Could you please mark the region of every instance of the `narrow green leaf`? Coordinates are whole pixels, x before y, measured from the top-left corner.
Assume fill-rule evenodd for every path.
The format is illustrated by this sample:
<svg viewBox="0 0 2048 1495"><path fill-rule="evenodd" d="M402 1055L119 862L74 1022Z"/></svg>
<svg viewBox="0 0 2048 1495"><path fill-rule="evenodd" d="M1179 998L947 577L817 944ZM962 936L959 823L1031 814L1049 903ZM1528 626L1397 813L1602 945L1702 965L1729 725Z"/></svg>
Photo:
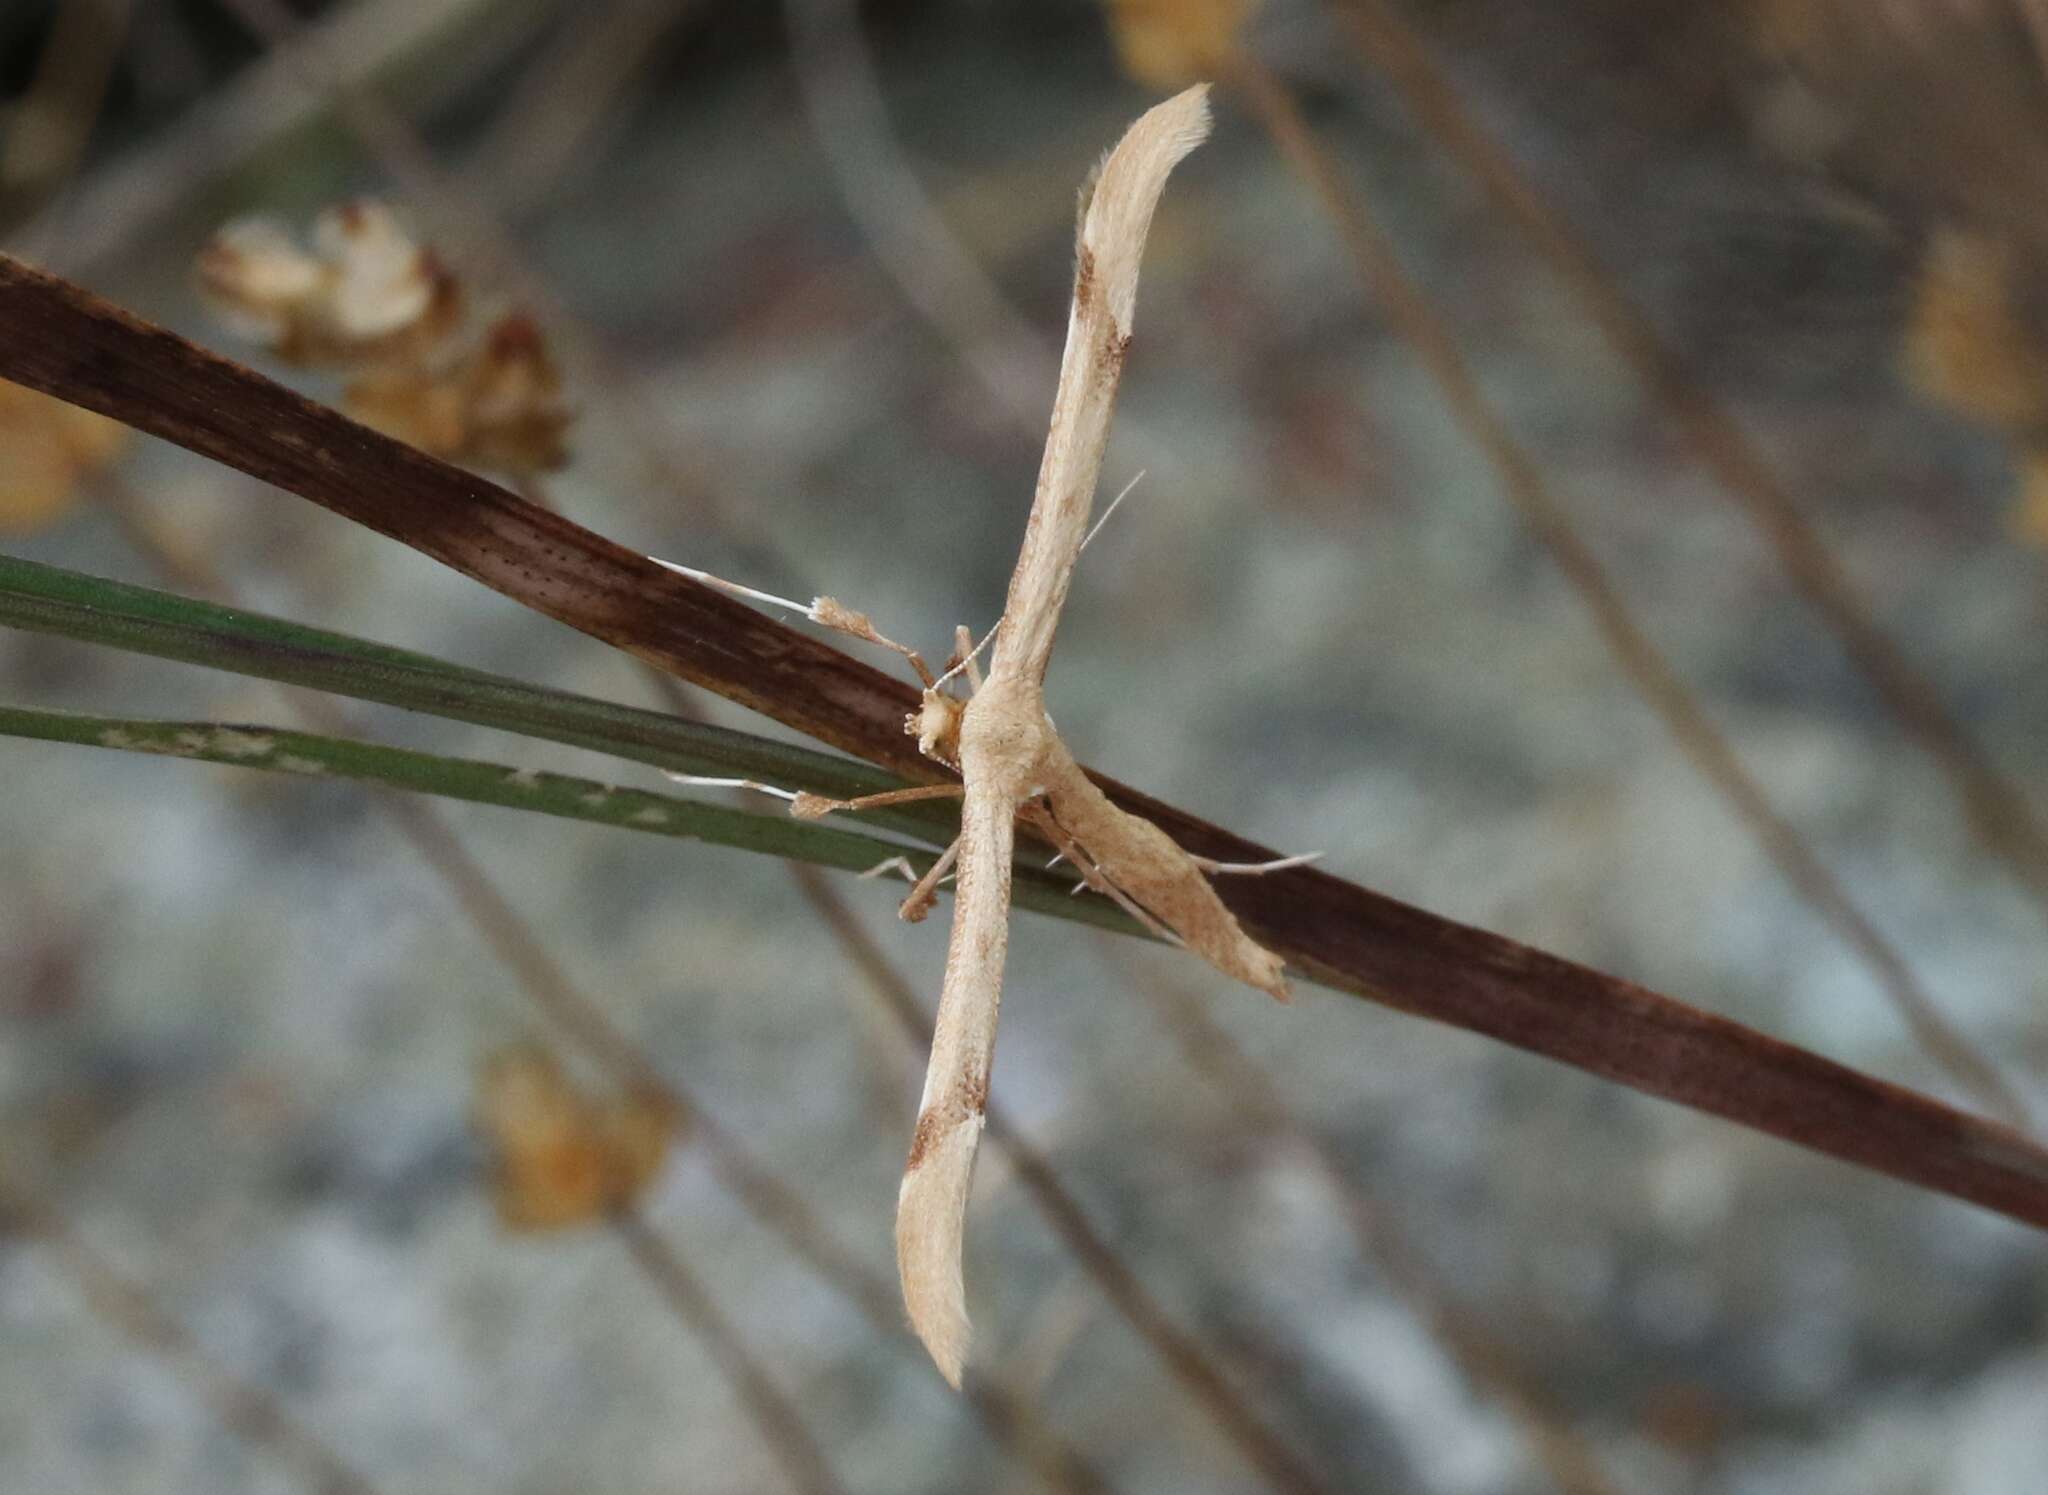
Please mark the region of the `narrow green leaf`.
<svg viewBox="0 0 2048 1495"><path fill-rule="evenodd" d="M60 742L322 778L342 779L724 846L860 873L900 855L920 874L936 859L931 851L773 813L754 813L653 791L604 784L590 779L262 726L97 716L0 706L0 736ZM1022 907L1123 932L1139 932L1123 913L1102 897L1068 897L1068 881L1035 869L1017 868L1014 900Z"/></svg>
<svg viewBox="0 0 2048 1495"><path fill-rule="evenodd" d="M691 775L752 779L844 799L901 787L904 781L858 761L461 667L432 657L249 612L0 555L0 624L311 688L593 750ZM940 801L862 813L865 822L944 846L957 834L957 811Z"/></svg>

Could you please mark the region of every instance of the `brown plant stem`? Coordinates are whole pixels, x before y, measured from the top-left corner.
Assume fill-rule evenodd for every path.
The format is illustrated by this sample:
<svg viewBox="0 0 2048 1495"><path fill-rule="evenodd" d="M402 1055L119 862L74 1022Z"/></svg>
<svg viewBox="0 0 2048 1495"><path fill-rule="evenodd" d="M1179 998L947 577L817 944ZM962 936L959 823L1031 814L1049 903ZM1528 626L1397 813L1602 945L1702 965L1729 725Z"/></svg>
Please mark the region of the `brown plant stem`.
<svg viewBox="0 0 2048 1495"><path fill-rule="evenodd" d="M1619 667L1698 771L1734 809L1785 881L1829 924L1870 973L1924 1051L1992 1112L2019 1129L2029 1125L2028 1109L1996 1067L1940 1011L1905 960L1854 901L1797 827L1780 813L1679 673L1638 622L1618 586L1529 456L1489 404L1442 316L1407 272L1361 196L1341 179L1328 153L1310 131L1289 91L1258 60L1240 48L1231 60L1231 79L1287 162L1316 196L1338 230L1368 292L1387 313L1436 380L1455 419L1493 465L1507 497L1541 540L1587 608Z"/></svg>
<svg viewBox="0 0 2048 1495"><path fill-rule="evenodd" d="M939 776L901 727L918 698L907 685L477 477L405 447L54 277L0 257L0 373L278 485L392 537L541 612L769 715L794 729L923 783ZM1503 1041L1635 1088L2041 1227L2048 1227L2048 1151L2028 1137L1626 981L1400 903L1308 866L1227 881L1222 894L1247 927L1309 979ZM1192 853L1230 862L1271 860L1274 852L1104 778L1097 780L1119 805L1158 824Z"/></svg>
<svg viewBox="0 0 2048 1495"><path fill-rule="evenodd" d="M85 1244L53 1205L17 1182L0 1175L0 1234L11 1226L43 1247L49 1259L72 1283L91 1311L125 1338L175 1369L180 1386L195 1391L236 1435L288 1461L320 1495L376 1495L376 1487L329 1446L299 1424L268 1391L215 1363L180 1324L156 1307L149 1297Z"/></svg>
<svg viewBox="0 0 2048 1495"><path fill-rule="evenodd" d="M1339 0L1335 8L1366 61L1394 84L1426 131L1480 182L1498 210L1514 222L1578 297L1607 342L1649 390L1707 467L1775 552L1789 579L1837 636L1848 656L1947 778L1980 842L2009 866L2048 918L2048 829L2025 791L2003 773L1950 711L1939 690L1884 632L1817 528L1730 412L1701 384L1599 261L1586 241L1533 187L1507 150L1481 127L1423 38L1388 0Z"/></svg>

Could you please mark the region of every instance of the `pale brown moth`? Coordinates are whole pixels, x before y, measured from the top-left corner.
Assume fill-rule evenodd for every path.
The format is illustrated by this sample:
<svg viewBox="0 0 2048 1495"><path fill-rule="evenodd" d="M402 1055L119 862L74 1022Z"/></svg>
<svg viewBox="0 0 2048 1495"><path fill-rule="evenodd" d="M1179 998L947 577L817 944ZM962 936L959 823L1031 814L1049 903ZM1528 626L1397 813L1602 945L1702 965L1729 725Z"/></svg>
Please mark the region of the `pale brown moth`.
<svg viewBox="0 0 2048 1495"><path fill-rule="evenodd" d="M970 1336L961 1264L964 1214L986 1106L1007 946L1012 856L1019 817L1070 860L1086 885L1112 898L1154 932L1198 954L1224 973L1285 1000L1282 960L1247 936L1207 882L1209 872L1261 872L1308 859L1243 867L1193 858L1153 823L1120 810L1087 778L1046 714L1043 686L1054 636L1088 524L1114 401L1130 342L1141 253L1167 175L1210 131L1206 84L1157 105L1135 122L1103 162L1082 212L1069 326L1046 448L986 680L979 679L971 636L962 628L953 663L936 679L916 652L881 635L867 617L825 597L805 608L675 566L698 580L805 612L812 620L891 649L908 658L925 685L923 705L905 724L927 755L958 767L962 784L921 787L847 803L798 794L791 810L801 816L916 798L963 795L961 835L911 892L901 912L921 919L947 871L957 869L957 896L931 1056L899 1197L895 1245L910 1322L950 1383L959 1385ZM974 689L964 702L947 688L963 673Z"/></svg>

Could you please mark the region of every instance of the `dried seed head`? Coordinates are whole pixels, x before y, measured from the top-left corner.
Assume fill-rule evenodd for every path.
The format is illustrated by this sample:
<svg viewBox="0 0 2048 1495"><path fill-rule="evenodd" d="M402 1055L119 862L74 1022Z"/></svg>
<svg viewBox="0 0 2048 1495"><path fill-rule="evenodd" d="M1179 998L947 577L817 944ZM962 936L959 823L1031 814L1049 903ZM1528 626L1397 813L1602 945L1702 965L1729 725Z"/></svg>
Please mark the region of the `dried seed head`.
<svg viewBox="0 0 2048 1495"><path fill-rule="evenodd" d="M302 249L284 226L266 217L233 221L219 230L197 255L196 267L200 284L232 331L249 341L274 346L286 341L291 323L326 285L330 268Z"/></svg>
<svg viewBox="0 0 2048 1495"><path fill-rule="evenodd" d="M315 220L312 235L315 251L332 270L324 311L336 333L346 340L369 342L405 329L424 317L433 303L439 271L431 255L406 235L388 209L373 201L360 199L326 210Z"/></svg>
<svg viewBox="0 0 2048 1495"><path fill-rule="evenodd" d="M438 375L409 365L380 365L347 385L342 404L351 416L384 434L436 456L453 459L467 446L469 432L461 388Z"/></svg>
<svg viewBox="0 0 2048 1495"><path fill-rule="evenodd" d="M347 410L364 423L439 457L505 472L524 474L556 469L567 461L566 433L574 415L561 400L558 373L530 319L517 315L504 318L490 330L481 346L444 364L380 363L350 384L344 397Z"/></svg>
<svg viewBox="0 0 2048 1495"><path fill-rule="evenodd" d="M459 287L434 256L407 236L387 209L365 199L326 211L315 224L311 253L300 247L287 230L270 219L246 219L226 225L198 255L197 268L201 286L233 331L292 362L307 365L358 365L381 361L415 361L431 353L454 331L459 318Z"/></svg>
<svg viewBox="0 0 2048 1495"><path fill-rule="evenodd" d="M202 287L233 329L293 363L345 367L354 373L343 400L352 415L384 433L442 458L522 476L563 466L573 413L563 401L561 376L536 325L526 315L505 315L476 339L463 337L460 285L431 252L415 243L382 205L362 199L324 211L313 227L310 253L271 220L248 219L223 228L198 257Z"/></svg>

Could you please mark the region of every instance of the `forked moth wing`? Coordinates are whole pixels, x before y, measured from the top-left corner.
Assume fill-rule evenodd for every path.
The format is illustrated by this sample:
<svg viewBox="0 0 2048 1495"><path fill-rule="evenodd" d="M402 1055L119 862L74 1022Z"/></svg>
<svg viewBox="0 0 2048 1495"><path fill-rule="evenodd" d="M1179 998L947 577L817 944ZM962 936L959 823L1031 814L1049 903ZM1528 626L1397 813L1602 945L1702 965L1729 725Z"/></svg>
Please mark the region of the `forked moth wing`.
<svg viewBox="0 0 2048 1495"><path fill-rule="evenodd" d="M901 1285L912 1326L949 1383L958 1388L970 1337L962 1270L962 1234L972 1170L984 1121L1006 955L1015 805L1003 785L980 785L971 780L963 809L954 918L950 934L945 977L920 1109L899 1193L896 1244Z"/></svg>
<svg viewBox="0 0 2048 1495"><path fill-rule="evenodd" d="M1028 525L1008 595L990 680L1006 675L1035 686L1042 682L1078 552L1085 534L1133 320L1140 261L1146 234L1169 172L1209 133L1208 86L1197 84L1141 115L1105 160L1081 222L1070 320L1050 426Z"/></svg>
<svg viewBox="0 0 2048 1495"><path fill-rule="evenodd" d="M1219 971L1284 1001L1290 997L1280 957L1249 938L1191 856L1157 826L1114 805L1086 775L1062 743L1054 739L1041 758L1040 774L1054 819L1091 857L1100 873Z"/></svg>

